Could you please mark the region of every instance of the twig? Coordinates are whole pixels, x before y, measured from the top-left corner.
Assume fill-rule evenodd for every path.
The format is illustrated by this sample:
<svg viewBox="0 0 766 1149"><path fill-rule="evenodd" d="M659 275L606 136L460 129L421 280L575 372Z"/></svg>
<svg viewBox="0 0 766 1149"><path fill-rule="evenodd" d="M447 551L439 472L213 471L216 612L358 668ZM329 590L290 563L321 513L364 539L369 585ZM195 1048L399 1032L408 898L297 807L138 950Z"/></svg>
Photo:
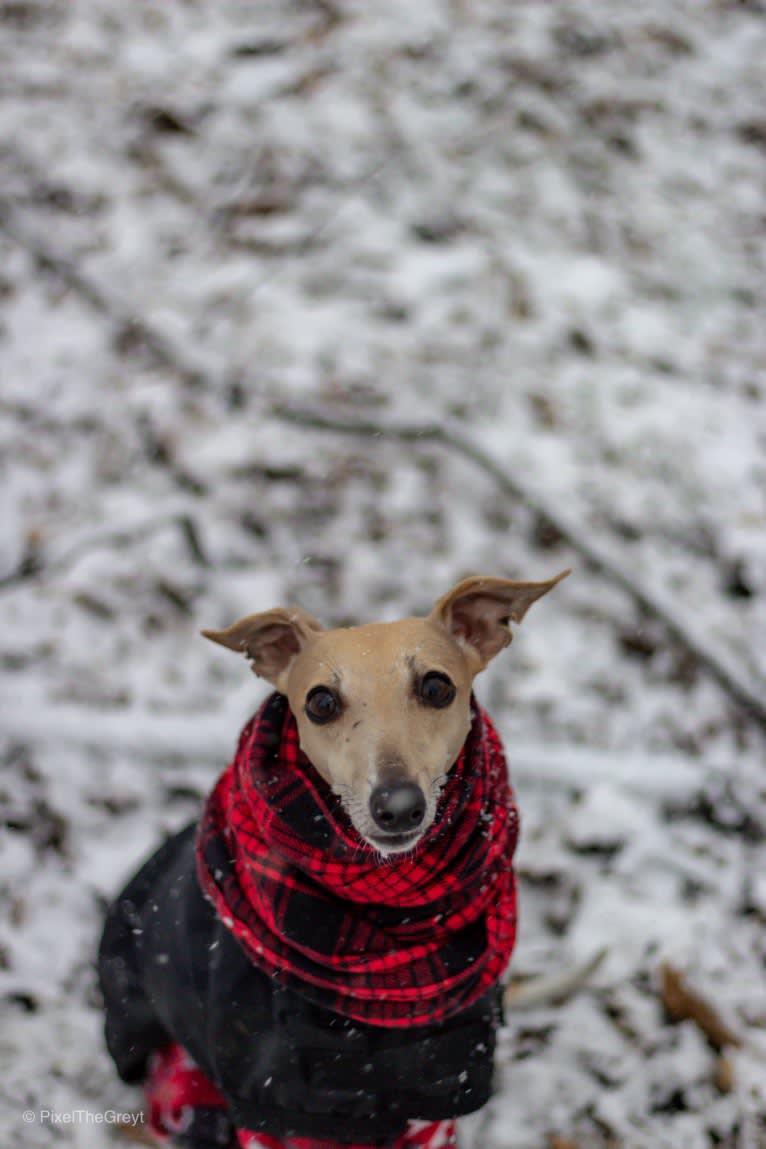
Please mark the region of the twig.
<svg viewBox="0 0 766 1149"><path fill-rule="evenodd" d="M671 635L704 666L730 696L746 709L759 724L766 728L766 683L758 682L756 689L729 655L717 647L697 629L691 621L680 616L677 604L658 588L651 588L639 582L624 562L599 541L590 537L586 528L516 476L512 476L478 445L455 429L446 425L425 424L421 425L398 424L328 415L310 408L289 404L277 404L270 410L274 417L306 428L398 441L436 444L462 455L491 477L503 494L523 503L550 522L553 527L590 566L627 592L644 611L660 620Z"/></svg>
<svg viewBox="0 0 766 1149"><path fill-rule="evenodd" d="M209 562L203 548L197 528L191 516L185 513L169 513L120 529L97 530L77 540L46 561L42 554L37 550L24 556L16 569L0 577L0 591L32 579L63 571L84 555L94 550L124 546L140 541L165 528L174 527L178 529L193 561L199 565L208 566Z"/></svg>
<svg viewBox="0 0 766 1149"><path fill-rule="evenodd" d="M506 1009L513 1010L533 1008L552 1003L560 1003L572 996L587 982L603 963L608 953L607 948L601 948L587 961L576 967L560 970L555 973L512 982L506 986L503 996L503 1002Z"/></svg>
<svg viewBox="0 0 766 1149"><path fill-rule="evenodd" d="M0 199L0 230L30 256L41 270L52 273L112 324L114 339L141 343L159 365L163 366L182 382L190 386L198 386L205 381L206 372L200 363L188 359L177 345L150 323L123 303L94 277L83 270L69 257L59 254L32 235L20 221L18 213L8 200Z"/></svg>

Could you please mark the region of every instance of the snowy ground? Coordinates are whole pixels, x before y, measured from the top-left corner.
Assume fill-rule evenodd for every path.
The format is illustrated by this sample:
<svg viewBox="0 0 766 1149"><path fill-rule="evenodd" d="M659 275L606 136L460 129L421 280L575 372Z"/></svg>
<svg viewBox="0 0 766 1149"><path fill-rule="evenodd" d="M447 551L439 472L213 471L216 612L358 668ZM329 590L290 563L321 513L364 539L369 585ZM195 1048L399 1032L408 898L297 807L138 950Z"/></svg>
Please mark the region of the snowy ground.
<svg viewBox="0 0 766 1149"><path fill-rule="evenodd" d="M8 828L0 848L3 1128L15 1149L113 1145L114 1132L81 1116L64 1126L38 1115L135 1109L138 1096L118 1083L102 1049L92 962L104 902L160 835L189 818L229 754L240 723L263 692L241 664L197 637L200 627L294 600L332 624L419 612L458 577L473 571L540 578L572 564L576 574L537 608L479 687L506 739L523 811L523 926L514 970L548 972L608 944L610 956L589 990L565 1006L515 1015L503 1036L498 1097L464 1129L465 1149L534 1149L560 1137L589 1147L766 1147L766 782L763 731L687 651L524 502L505 498L488 475L436 444L343 436L284 423L274 409L286 400L358 418L455 426L669 602L766 697L766 11L758 0L628 4L623 0L430 0L268 2L12 0L0 4L0 443L4 514L0 540L0 803ZM744 1038L728 1093L714 1082L716 1057L692 1022L671 1025L656 994L661 960L676 963Z"/></svg>

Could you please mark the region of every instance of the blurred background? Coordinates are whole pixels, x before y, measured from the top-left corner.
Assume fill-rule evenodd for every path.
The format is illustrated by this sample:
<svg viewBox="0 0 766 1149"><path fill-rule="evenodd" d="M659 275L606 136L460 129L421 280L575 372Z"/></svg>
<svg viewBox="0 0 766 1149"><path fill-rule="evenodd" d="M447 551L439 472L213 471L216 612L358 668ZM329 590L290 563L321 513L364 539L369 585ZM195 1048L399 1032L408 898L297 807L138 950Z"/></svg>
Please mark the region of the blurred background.
<svg viewBox="0 0 766 1149"><path fill-rule="evenodd" d="M475 572L538 579L571 565L575 574L530 613L512 647L477 683L504 736L522 809L520 975L554 970L608 945L610 954L590 990L565 1006L511 1017L502 1042L496 1100L464 1130L464 1149L526 1149L541 1145L766 1147L766 845L766 414L766 6L758 0L633 4L603 0L211 1L6 0L0 3L0 611L0 806L6 828L0 848L1 1095L15 1146L105 1146L119 1136L114 1128L21 1121L21 1109L135 1109L139 1096L118 1083L103 1051L92 961L104 904L159 836L193 817L265 687L237 660L199 638L199 629L295 601L332 626L424 612L456 579ZM693 1021L672 1025L658 982L661 961L672 961L721 1012L745 1046L722 1054Z"/></svg>

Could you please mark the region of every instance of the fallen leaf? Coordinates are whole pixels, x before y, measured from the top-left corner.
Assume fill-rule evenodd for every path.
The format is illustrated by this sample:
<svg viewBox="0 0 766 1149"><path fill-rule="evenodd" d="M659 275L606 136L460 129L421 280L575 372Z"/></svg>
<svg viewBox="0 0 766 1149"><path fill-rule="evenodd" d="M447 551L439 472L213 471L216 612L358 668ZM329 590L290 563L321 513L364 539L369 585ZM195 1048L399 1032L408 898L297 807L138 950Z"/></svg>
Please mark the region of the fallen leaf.
<svg viewBox="0 0 766 1149"><path fill-rule="evenodd" d="M138 1145L151 1146L156 1149L158 1142L144 1125L142 1116L141 1121L134 1123L129 1119L117 1122L112 1126L116 1137L123 1141Z"/></svg>
<svg viewBox="0 0 766 1149"><path fill-rule="evenodd" d="M676 1022L691 1020L696 1024L713 1047L719 1051L728 1046L733 1047L741 1047L742 1041L739 1035L729 1028L712 1005L697 992L689 988L682 973L669 962L664 962L660 968L661 978L660 993L661 999L671 1018Z"/></svg>
<svg viewBox="0 0 766 1149"><path fill-rule="evenodd" d="M736 1082L734 1068L733 1064L729 1056L723 1054L719 1056L716 1062L714 1074L714 1082L717 1088L721 1093L726 1094L733 1092Z"/></svg>

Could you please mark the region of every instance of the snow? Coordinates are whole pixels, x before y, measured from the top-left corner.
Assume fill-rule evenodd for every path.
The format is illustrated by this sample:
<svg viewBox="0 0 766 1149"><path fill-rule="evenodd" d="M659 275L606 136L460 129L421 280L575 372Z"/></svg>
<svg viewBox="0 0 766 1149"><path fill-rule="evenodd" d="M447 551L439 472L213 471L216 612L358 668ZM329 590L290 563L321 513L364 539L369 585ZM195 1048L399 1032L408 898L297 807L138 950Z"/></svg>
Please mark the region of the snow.
<svg viewBox="0 0 766 1149"><path fill-rule="evenodd" d="M762 3L551 0L547 3L274 4L28 0L0 8L0 450L5 514L0 527L0 803L7 829L0 843L3 1128L18 1149L102 1147L117 1135L88 1121L24 1123L23 1110L135 1111L139 1095L119 1083L103 1050L92 962L105 902L160 836L194 816L264 688L240 662L200 638L198 631L277 604L299 604L329 625L423 613L455 580L474 572L543 579L570 565L575 574L540 603L476 686L504 734L522 811L522 921L514 971L549 973L607 946L610 954L589 988L567 1004L511 1015L502 1036L497 1097L462 1129L464 1149L530 1149L558 1136L586 1146L766 1145L766 943L764 731L624 590L590 568L529 506L501 495L491 477L439 445L325 433L275 418L274 403L290 400L362 418L456 427L648 588L766 699L766 368L764 187L766 183L766 22ZM692 1024L670 1025L658 1000L658 966L674 961L744 1037L729 1095L714 1085L715 1056ZM114 316L38 262L3 227L8 222L97 285ZM181 379L124 318L148 322L189 369Z"/></svg>

